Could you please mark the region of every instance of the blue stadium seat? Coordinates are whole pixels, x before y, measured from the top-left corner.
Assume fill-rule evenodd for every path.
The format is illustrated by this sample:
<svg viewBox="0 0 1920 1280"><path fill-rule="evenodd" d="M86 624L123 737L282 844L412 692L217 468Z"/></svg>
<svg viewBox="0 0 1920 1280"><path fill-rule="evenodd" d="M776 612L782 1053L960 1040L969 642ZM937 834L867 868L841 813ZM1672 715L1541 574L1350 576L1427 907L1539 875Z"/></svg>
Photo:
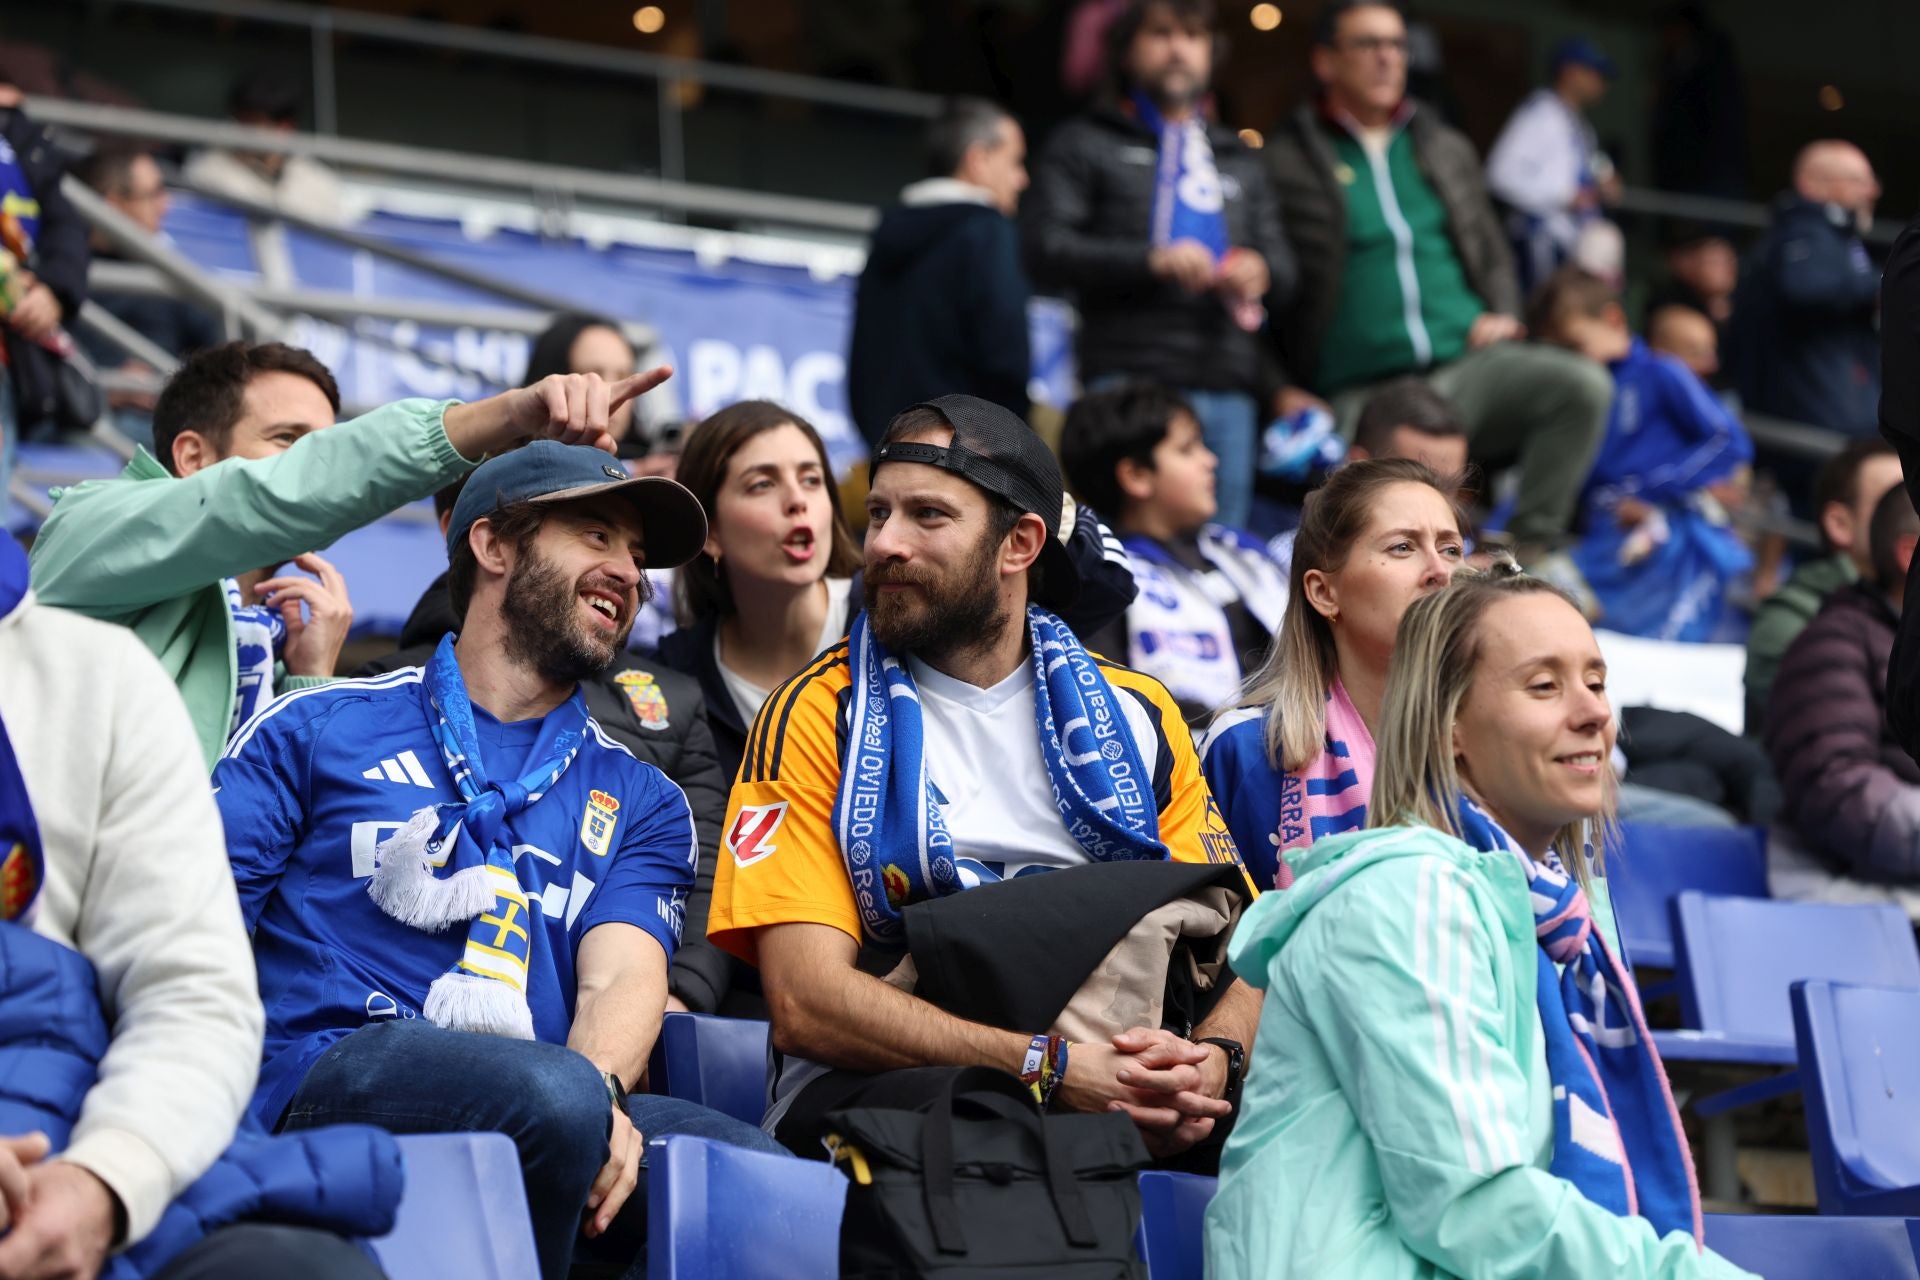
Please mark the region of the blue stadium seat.
<svg viewBox="0 0 1920 1280"><path fill-rule="evenodd" d="M1911 988L1920 987L1920 953L1907 915L1891 904L1848 905L1714 897L1687 890L1674 899L1676 960L1683 1014L1692 1032L1655 1033L1663 1057L1791 1066L1797 1063L1789 989L1795 981L1812 979Z"/></svg>
<svg viewBox="0 0 1920 1280"><path fill-rule="evenodd" d="M1822 1213L1920 1215L1920 990L1846 985L1819 981L1794 984L1792 996L1809 1141Z"/></svg>
<svg viewBox="0 0 1920 1280"><path fill-rule="evenodd" d="M650 1280L833 1280L838 1274L838 1242L846 1180L829 1164L750 1151L686 1135L674 1135L650 1141L647 1183L649 1226L647 1274Z"/></svg>
<svg viewBox="0 0 1920 1280"><path fill-rule="evenodd" d="M669 1013L665 1016L649 1069L649 1086L653 1092L697 1103L757 1126L766 1112L768 1097L768 1055L770 1028L767 1022L695 1014Z"/></svg>
<svg viewBox="0 0 1920 1280"><path fill-rule="evenodd" d="M1671 902L1677 894L1688 889L1723 896L1769 898L1766 874L1765 831L1761 828L1693 828L1624 824L1619 854L1608 852L1605 877L1620 932L1620 944L1633 967L1675 968L1675 957Z"/></svg>
<svg viewBox="0 0 1920 1280"><path fill-rule="evenodd" d="M1204 1212L1217 1187L1217 1179L1190 1174L1150 1171L1139 1175L1143 1211L1138 1251L1147 1264L1148 1280L1203 1280Z"/></svg>
<svg viewBox="0 0 1920 1280"><path fill-rule="evenodd" d="M1826 1280L1830 1277L1844 1277L1848 1280L1920 1280L1920 1223L1903 1218L1851 1218L1802 1215L1773 1215L1705 1214L1704 1235L1707 1246L1737 1265L1773 1280Z"/></svg>
<svg viewBox="0 0 1920 1280"><path fill-rule="evenodd" d="M386 1274L411 1280L524 1280L539 1273L518 1153L509 1137L497 1133L398 1136L407 1179L394 1231L369 1243ZM453 1222L462 1224L459 1230L448 1229Z"/></svg>

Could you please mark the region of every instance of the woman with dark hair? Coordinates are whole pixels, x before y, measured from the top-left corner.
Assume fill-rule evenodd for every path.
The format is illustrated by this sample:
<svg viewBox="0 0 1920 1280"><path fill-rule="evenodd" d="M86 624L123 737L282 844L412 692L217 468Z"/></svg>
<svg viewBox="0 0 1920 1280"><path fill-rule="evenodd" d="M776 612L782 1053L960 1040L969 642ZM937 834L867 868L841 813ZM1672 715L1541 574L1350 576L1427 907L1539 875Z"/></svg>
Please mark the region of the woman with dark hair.
<svg viewBox="0 0 1920 1280"><path fill-rule="evenodd" d="M850 582L862 559L846 524L824 444L814 427L796 414L768 401L745 401L720 410L687 432L676 477L701 500L710 526L704 553L676 573L675 593L680 629L662 641L661 656L669 665L700 677L722 767L732 776L744 751L747 730L771 691L846 633L859 599Z"/></svg>
<svg viewBox="0 0 1920 1280"><path fill-rule="evenodd" d="M557 314L548 328L537 336L530 347L527 368L520 385L530 385L553 373L596 373L611 383L636 371L638 356L617 320L580 311ZM633 405L629 403L612 412L608 430L618 446L625 446L633 429ZM620 456L630 456L629 448L619 447Z"/></svg>
<svg viewBox="0 0 1920 1280"><path fill-rule="evenodd" d="M1229 950L1234 972L1266 993L1238 1122L1223 1151L1219 1188L1207 1211L1206 1272L1214 1280L1332 1276L1382 1280L1451 1276L1603 1276L1728 1280L1748 1274L1703 1247L1701 1205L1686 1137L1631 979L1599 925L1610 917L1592 876L1614 813L1609 755L1616 735L1602 655L1580 611L1556 588L1505 565L1488 575L1465 575L1405 608L1377 723L1379 750L1368 829L1325 838L1295 860L1293 887L1261 898L1240 921Z"/></svg>
<svg viewBox="0 0 1920 1280"><path fill-rule="evenodd" d="M1287 859L1320 838L1364 826L1374 767L1376 727L1400 618L1412 602L1445 586L1465 558L1464 521L1454 496L1459 484L1416 461L1395 458L1349 462L1307 498L1295 539L1289 594L1278 634L1265 666L1250 679L1240 705L1216 718L1201 748L1203 768L1251 877L1262 890L1287 887L1291 880Z"/></svg>

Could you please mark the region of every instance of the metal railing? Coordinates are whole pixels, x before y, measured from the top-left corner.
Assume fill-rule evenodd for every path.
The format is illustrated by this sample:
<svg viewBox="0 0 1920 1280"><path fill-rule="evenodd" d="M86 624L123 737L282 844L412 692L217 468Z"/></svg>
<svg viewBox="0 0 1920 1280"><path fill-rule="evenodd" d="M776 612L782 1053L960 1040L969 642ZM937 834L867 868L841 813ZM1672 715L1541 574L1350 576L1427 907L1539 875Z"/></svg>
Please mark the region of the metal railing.
<svg viewBox="0 0 1920 1280"><path fill-rule="evenodd" d="M436 179L465 187L488 188L541 198L593 198L642 209L701 215L751 223L864 235L876 224L878 213L871 206L752 192L589 169L315 134L290 133L180 115L61 99L35 98L27 106L34 118L96 136L313 157L347 169L405 179Z"/></svg>
<svg viewBox="0 0 1920 1280"><path fill-rule="evenodd" d="M453 51L548 67L634 78L653 82L657 99L662 177L670 181L684 179L686 147L680 95L683 85L698 85L913 120L928 120L939 113L941 99L935 95L885 87L847 83L804 75L616 49L546 37L500 33L446 23L429 22L325 6L284 3L279 0L115 0L118 4L308 30L316 129L321 134L337 133L339 115L333 41L341 34L436 50Z"/></svg>

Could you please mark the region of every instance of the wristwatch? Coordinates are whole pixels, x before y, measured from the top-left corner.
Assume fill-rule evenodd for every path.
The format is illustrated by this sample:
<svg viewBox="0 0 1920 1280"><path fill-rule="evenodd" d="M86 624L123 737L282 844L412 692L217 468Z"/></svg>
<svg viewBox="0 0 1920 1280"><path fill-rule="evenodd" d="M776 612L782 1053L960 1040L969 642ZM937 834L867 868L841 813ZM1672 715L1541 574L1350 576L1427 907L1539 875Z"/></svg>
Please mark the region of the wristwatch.
<svg viewBox="0 0 1920 1280"><path fill-rule="evenodd" d="M1208 1037L1194 1042L1199 1044L1219 1046L1225 1051L1228 1061L1228 1078L1222 1097L1230 1100L1236 1095L1243 1080L1246 1056L1244 1046L1238 1041L1221 1037Z"/></svg>
<svg viewBox="0 0 1920 1280"><path fill-rule="evenodd" d="M611 1105L624 1113L628 1108L628 1092L615 1072L601 1072L601 1078L607 1090Z"/></svg>

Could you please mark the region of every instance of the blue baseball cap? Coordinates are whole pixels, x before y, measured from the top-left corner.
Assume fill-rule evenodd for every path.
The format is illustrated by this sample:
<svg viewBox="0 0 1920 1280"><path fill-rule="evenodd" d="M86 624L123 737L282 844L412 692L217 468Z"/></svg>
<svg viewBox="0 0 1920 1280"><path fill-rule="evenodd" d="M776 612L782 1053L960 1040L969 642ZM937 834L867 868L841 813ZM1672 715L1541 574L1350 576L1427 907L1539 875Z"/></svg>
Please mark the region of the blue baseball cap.
<svg viewBox="0 0 1920 1280"><path fill-rule="evenodd" d="M1616 64L1590 39L1576 36L1564 40L1555 47L1551 62L1551 69L1556 73L1566 65L1578 65L1590 68L1609 81L1617 76Z"/></svg>
<svg viewBox="0 0 1920 1280"><path fill-rule="evenodd" d="M702 551L707 534L707 520L698 499L685 487L666 477L632 477L611 454L590 446L565 444L551 440L537 440L487 461L470 474L452 510L447 536L448 552L465 541L472 524L510 505L523 502L558 503L618 492L629 499L642 522L647 568L674 568L689 562Z"/></svg>

